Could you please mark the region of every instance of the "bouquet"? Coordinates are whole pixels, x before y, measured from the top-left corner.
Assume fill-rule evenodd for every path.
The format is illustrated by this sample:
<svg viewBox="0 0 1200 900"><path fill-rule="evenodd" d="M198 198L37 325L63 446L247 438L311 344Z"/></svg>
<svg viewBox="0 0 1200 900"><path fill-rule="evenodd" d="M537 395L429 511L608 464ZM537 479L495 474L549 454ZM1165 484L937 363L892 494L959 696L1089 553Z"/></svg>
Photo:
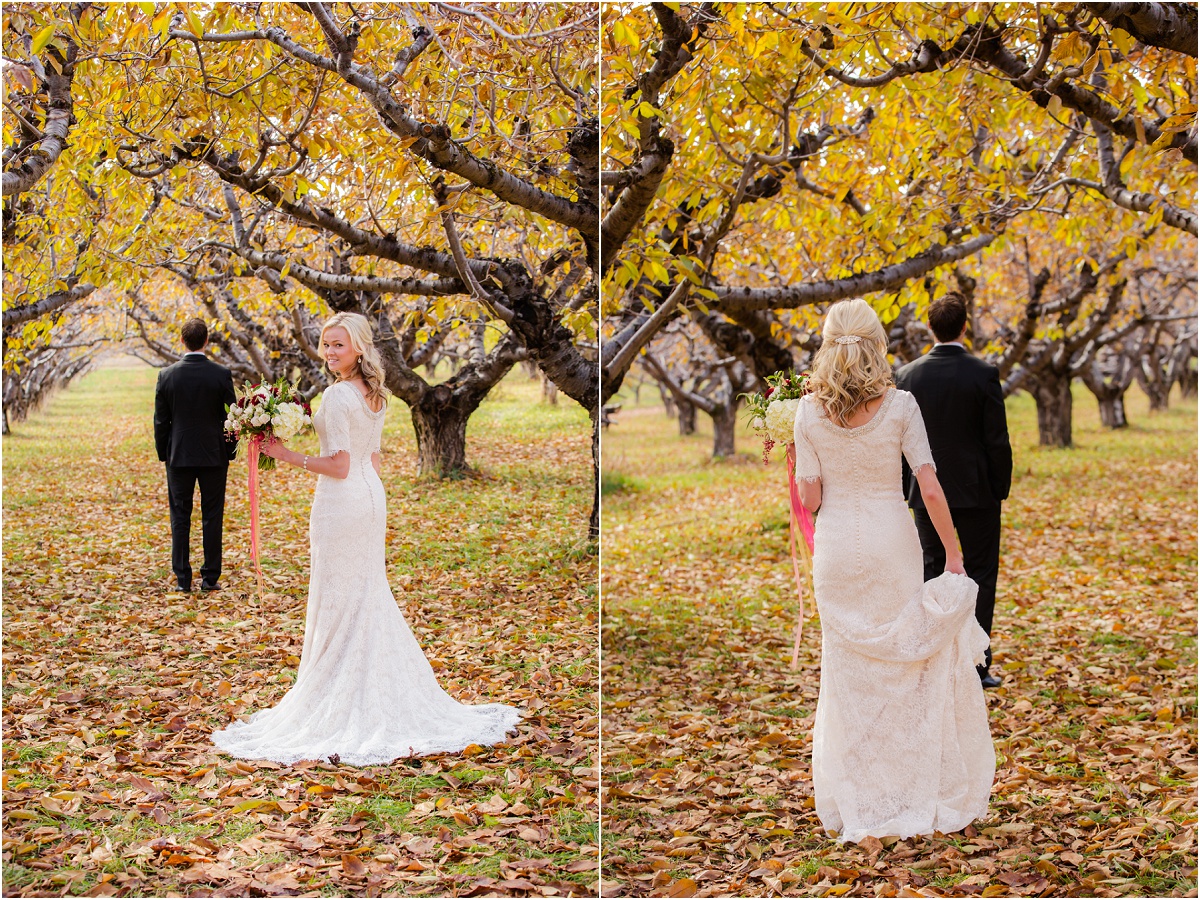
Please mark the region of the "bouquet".
<svg viewBox="0 0 1200 900"><path fill-rule="evenodd" d="M796 373L789 371L766 376L767 389L762 393L747 394L747 408L751 417L750 423L752 428L763 437L763 464L768 464L770 451L777 443L787 445L793 443L794 423L800 399L808 392L809 372Z"/></svg>
<svg viewBox="0 0 1200 900"><path fill-rule="evenodd" d="M224 426L227 435L238 440L248 438L251 445L251 456L256 456L258 470L276 469L276 459L254 452L269 435L286 442L312 425L311 408L299 393L299 381L292 385L282 378L273 383L246 384L235 392L237 396L235 403L226 406L227 416Z"/></svg>
<svg viewBox="0 0 1200 900"><path fill-rule="evenodd" d="M801 560L805 563L811 579L815 531L815 517L801 502L795 476L794 424L800 401L809 390L810 373L776 372L766 377L767 387L763 393L747 394L747 408L751 417L750 425L763 437L763 464L768 464L771 449L778 443L786 445L787 453L790 512L789 543L799 600L799 616L795 631L791 668L797 669L804 617L804 582Z"/></svg>

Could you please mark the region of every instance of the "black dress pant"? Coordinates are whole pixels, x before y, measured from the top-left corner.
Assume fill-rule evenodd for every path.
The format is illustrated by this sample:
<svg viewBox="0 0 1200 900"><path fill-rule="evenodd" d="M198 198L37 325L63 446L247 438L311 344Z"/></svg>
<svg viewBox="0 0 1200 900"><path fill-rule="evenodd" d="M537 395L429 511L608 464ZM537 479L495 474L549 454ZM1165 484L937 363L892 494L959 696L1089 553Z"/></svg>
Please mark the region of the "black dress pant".
<svg viewBox="0 0 1200 900"><path fill-rule="evenodd" d="M978 623L991 636L998 572L1001 528L1001 504L992 507L976 508L952 508L951 514L963 553L965 573L979 585L975 613ZM918 508L913 511L923 551L924 577L927 582L943 573L945 566L945 554L944 549L926 509ZM991 666L992 652L990 646L986 653L986 665Z"/></svg>
<svg viewBox="0 0 1200 900"><path fill-rule="evenodd" d="M192 570L190 562L190 530L194 491L198 483L200 492L203 562L200 571L204 583L216 584L222 570L222 542L224 503L228 465L220 466L166 467L172 538L172 570L181 584L191 586Z"/></svg>

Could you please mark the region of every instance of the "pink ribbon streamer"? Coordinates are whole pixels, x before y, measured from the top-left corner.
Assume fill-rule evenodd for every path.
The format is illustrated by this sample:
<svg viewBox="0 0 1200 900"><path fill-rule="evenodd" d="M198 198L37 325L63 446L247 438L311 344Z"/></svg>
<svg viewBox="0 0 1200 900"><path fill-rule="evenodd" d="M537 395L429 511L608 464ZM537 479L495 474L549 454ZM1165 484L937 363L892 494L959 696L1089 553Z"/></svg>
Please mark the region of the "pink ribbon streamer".
<svg viewBox="0 0 1200 900"><path fill-rule="evenodd" d="M261 444L263 439L262 435L253 435L250 439L248 445L248 488L250 504L250 550L257 577L260 603L263 596L263 578L260 565L259 532L259 474L258 467Z"/></svg>
<svg viewBox="0 0 1200 900"><path fill-rule="evenodd" d="M789 443L787 449L788 478L790 503L789 546L797 588L799 603L798 621L795 629L791 668L794 672L798 667L798 657L802 637L805 612L804 597L804 580L801 569L800 556L804 558L809 572L811 572L815 535L815 522L811 512L802 504L795 476L795 445ZM798 530L801 538L797 539Z"/></svg>

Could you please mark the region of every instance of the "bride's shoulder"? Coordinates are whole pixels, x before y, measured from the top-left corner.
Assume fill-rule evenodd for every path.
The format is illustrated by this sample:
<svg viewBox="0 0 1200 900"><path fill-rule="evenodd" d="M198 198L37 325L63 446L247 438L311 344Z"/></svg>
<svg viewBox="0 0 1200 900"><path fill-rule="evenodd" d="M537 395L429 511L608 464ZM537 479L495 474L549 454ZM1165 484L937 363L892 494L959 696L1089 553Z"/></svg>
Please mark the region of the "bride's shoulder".
<svg viewBox="0 0 1200 900"><path fill-rule="evenodd" d="M919 410L919 406L914 395L908 391L898 388L893 388L892 391L895 395L894 402L897 407L906 412L914 410Z"/></svg>
<svg viewBox="0 0 1200 900"><path fill-rule="evenodd" d="M322 395L322 403L328 403L332 401L335 403L346 403L354 399L349 392L356 389L349 382L339 381L326 387Z"/></svg>
<svg viewBox="0 0 1200 900"><path fill-rule="evenodd" d="M815 422L816 420L826 418L824 407L820 402L813 394L809 393L804 395L801 399L797 411L797 417L798 421L802 421L806 426Z"/></svg>

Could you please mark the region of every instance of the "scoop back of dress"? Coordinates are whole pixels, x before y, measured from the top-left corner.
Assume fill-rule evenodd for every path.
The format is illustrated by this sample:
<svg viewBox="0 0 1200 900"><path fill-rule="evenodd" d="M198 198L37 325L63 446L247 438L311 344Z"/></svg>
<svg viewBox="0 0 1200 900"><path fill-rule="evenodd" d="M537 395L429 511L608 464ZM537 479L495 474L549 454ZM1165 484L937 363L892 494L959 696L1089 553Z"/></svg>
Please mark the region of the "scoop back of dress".
<svg viewBox="0 0 1200 900"><path fill-rule="evenodd" d="M911 394L891 389L870 421L856 428L842 428L825 417L812 397L800 403L796 423L797 478L821 479L822 503L817 519L813 565L815 594L822 627L821 684L813 738L813 776L817 810L823 824L842 840L957 831L986 813L995 765L985 699L974 667L988 645L987 635L973 618L977 586L967 577L947 573L924 584L920 542L902 491L901 452L915 471L933 463L918 406Z"/></svg>
<svg viewBox="0 0 1200 900"><path fill-rule="evenodd" d="M470 706L459 703L443 691L397 604L387 582L385 552L386 498L370 454L378 451L385 411L373 413L355 386L341 382L327 389L314 419L323 457L342 450L350 454L350 472L345 479L319 476L310 517L311 570L303 650L295 684L278 704L213 734L214 744L232 756L288 763L337 755L342 763L354 765L384 764L400 757L460 751L471 744L487 745L503 741L522 716L519 709L500 704Z"/></svg>

